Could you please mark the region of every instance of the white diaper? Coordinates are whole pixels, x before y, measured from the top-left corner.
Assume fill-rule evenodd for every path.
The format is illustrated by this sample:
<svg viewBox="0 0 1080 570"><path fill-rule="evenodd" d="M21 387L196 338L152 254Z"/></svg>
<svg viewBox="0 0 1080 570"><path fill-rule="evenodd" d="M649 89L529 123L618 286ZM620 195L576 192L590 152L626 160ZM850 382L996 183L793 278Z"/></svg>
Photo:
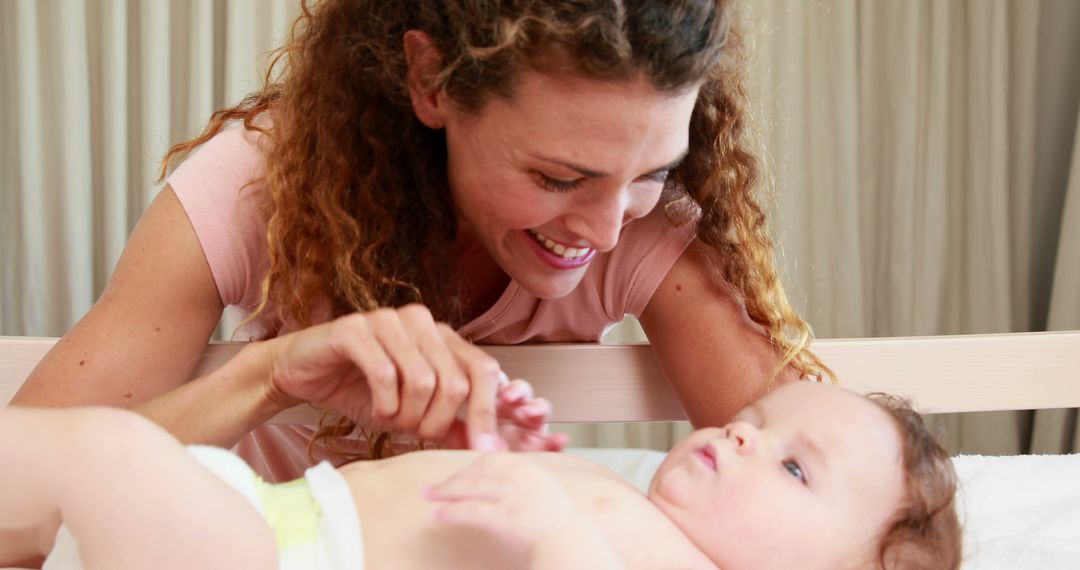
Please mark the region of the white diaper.
<svg viewBox="0 0 1080 570"><path fill-rule="evenodd" d="M329 463L323 462L307 470L303 479L279 485L264 483L243 460L225 449L205 446L189 446L188 450L201 464L235 489L265 518L275 535L279 552L279 568L283 570L301 569L318 570L363 570L364 562L361 527L347 483ZM44 563L43 570L78 570L82 568L76 541L65 526L61 525L53 548Z"/></svg>

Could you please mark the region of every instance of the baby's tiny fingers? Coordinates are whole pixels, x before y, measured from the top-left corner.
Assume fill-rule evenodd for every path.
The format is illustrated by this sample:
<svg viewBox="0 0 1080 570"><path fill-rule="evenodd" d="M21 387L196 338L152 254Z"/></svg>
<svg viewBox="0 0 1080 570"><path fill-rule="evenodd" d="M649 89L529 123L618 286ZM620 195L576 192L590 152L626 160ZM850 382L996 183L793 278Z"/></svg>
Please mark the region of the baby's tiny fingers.
<svg viewBox="0 0 1080 570"><path fill-rule="evenodd" d="M546 445L546 451L560 452L569 444L570 439L569 435L559 432L546 435L545 441Z"/></svg>
<svg viewBox="0 0 1080 570"><path fill-rule="evenodd" d="M552 412L551 404L545 399L539 398L525 404L517 406L507 411L504 415L504 419L523 429L541 429L545 424L549 422Z"/></svg>
<svg viewBox="0 0 1080 570"><path fill-rule="evenodd" d="M523 402L532 399L534 395L533 389L530 383L521 379L516 379L511 381L504 386L499 388L498 393L500 403L504 403L509 404Z"/></svg>
<svg viewBox="0 0 1080 570"><path fill-rule="evenodd" d="M521 415L523 419L538 418L546 418L550 416L553 410L549 400L542 398L537 398L522 407L517 411Z"/></svg>

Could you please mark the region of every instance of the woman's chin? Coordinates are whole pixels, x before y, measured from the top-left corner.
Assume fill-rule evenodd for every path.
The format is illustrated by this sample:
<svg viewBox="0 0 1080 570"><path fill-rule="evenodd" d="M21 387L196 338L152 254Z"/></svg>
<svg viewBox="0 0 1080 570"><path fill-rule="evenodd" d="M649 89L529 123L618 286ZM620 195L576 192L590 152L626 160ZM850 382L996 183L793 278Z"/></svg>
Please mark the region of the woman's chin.
<svg viewBox="0 0 1080 570"><path fill-rule="evenodd" d="M575 275L571 277L567 275L556 278L543 278L535 275L529 276L523 279L515 279L522 288L526 290L529 294L541 299L558 299L569 295L578 285L584 272L582 271L574 271Z"/></svg>

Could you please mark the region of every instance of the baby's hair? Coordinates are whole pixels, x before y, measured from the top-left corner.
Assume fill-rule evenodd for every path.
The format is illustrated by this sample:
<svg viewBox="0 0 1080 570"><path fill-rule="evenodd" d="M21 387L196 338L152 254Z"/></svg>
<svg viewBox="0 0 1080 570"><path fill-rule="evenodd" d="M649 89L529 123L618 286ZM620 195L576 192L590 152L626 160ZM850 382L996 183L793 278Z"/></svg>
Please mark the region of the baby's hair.
<svg viewBox="0 0 1080 570"><path fill-rule="evenodd" d="M957 480L953 464L947 452L927 428L922 418L904 398L874 392L867 397L892 416L900 434L904 475L904 495L900 505L882 534L877 548L877 567L892 570L956 569L960 567L962 544L962 530L955 507Z"/></svg>

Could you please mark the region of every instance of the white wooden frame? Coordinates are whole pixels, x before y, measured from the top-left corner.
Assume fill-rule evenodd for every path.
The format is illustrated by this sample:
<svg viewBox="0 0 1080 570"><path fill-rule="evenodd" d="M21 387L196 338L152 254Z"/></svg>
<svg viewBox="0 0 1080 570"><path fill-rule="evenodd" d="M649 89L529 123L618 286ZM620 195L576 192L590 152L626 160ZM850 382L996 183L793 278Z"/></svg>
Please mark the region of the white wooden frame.
<svg viewBox="0 0 1080 570"><path fill-rule="evenodd" d="M816 341L812 349L835 370L843 386L862 392L880 391L910 397L921 411L929 413L1080 407L1080 331L1063 332L825 340ZM686 419L677 400L668 387L649 345L542 344L517 346L484 346L511 376L529 379L539 393L553 402L555 422L654 421ZM57 340L53 338L0 337L0 404L7 403L37 363ZM212 343L203 355L195 375L203 374L221 365L240 349L241 343ZM303 406L279 414L273 423L310 423L317 417L317 410Z"/></svg>

